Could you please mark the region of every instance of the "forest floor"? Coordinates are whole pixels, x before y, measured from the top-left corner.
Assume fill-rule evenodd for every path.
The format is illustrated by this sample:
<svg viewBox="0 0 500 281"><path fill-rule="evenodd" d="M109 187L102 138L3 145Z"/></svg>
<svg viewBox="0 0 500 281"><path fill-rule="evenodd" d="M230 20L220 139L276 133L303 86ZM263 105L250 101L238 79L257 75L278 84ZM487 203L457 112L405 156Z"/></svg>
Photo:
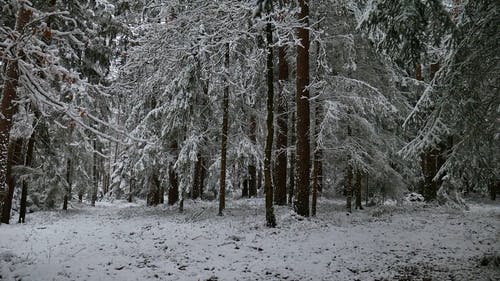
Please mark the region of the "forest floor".
<svg viewBox="0 0 500 281"><path fill-rule="evenodd" d="M500 203L470 203L470 211L460 211L442 207L408 203L402 206L383 206L373 207L347 215L344 211L344 201L320 199L318 217L305 219L297 216L287 207L276 207L278 227L272 229L265 227L262 198L227 201L225 216L217 216L217 202L186 202L184 213L180 214L175 207L146 207L139 203L113 202L98 202L96 207L75 203L69 211L36 212L28 215L26 224L0 225L0 280L44 281L49 280L341 280L500 280Z"/></svg>

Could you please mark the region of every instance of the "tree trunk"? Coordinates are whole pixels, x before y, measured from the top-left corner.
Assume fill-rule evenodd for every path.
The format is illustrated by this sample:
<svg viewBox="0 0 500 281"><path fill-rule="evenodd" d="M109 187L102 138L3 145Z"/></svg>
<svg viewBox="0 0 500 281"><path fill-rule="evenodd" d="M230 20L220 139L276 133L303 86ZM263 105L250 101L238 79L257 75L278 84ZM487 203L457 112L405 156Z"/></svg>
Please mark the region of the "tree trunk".
<svg viewBox="0 0 500 281"><path fill-rule="evenodd" d="M489 191L490 199L495 202L497 193L500 189L500 181L496 183L492 182L489 186Z"/></svg>
<svg viewBox="0 0 500 281"><path fill-rule="evenodd" d="M286 205L287 201L287 192L286 188L287 178L287 146L288 130L287 99L285 94L284 83L288 80L289 72L288 64L286 58L287 50L285 46L281 46L278 51L279 67L278 80L279 78L279 87L276 112L277 114L277 130L276 149L277 153L276 158L276 166L274 172L274 181L275 191L274 200L277 205Z"/></svg>
<svg viewBox="0 0 500 281"><path fill-rule="evenodd" d="M154 206L159 204L160 202L160 191L161 187L160 186L161 184L158 176L156 172L155 172L151 174L149 182L148 198L147 203L148 206Z"/></svg>
<svg viewBox="0 0 500 281"><path fill-rule="evenodd" d="M294 150L291 150L290 155L290 163L289 178L288 199L288 204L291 205L293 204L293 199L296 179L295 178L295 155ZM292 144L296 143L295 134L295 113L293 112L289 115L291 115L291 129L289 135L290 133L290 143Z"/></svg>
<svg viewBox="0 0 500 281"><path fill-rule="evenodd" d="M298 37L301 41L302 46L297 46L297 78L296 82L297 90L296 104L297 110L297 143L296 147L297 159L297 189L296 212L300 215L305 216L309 216L309 195L310 173L310 154L309 131L310 123L309 94L308 85L309 87L309 36L309 0L299 0L299 20L303 27L298 28Z"/></svg>
<svg viewBox="0 0 500 281"><path fill-rule="evenodd" d="M248 185L248 196L251 197L255 197L257 194L257 172L255 164L251 163L248 167L249 180ZM252 114L250 118L250 133L249 137L252 142L252 144L256 145L256 132L257 128L256 119L254 115Z"/></svg>
<svg viewBox="0 0 500 281"><path fill-rule="evenodd" d="M21 163L22 155L22 139L18 139L10 144L9 146L7 162L7 168L6 173L7 185L8 189L6 194L5 194L3 207L2 212L1 222L4 223L9 224L10 218L10 214L12 206L12 202L16 183L15 177L12 173L12 167Z"/></svg>
<svg viewBox="0 0 500 281"><path fill-rule="evenodd" d="M1 103L0 104L0 116L4 116L0 120L0 192L6 192L8 188L8 178L9 162L8 157L9 153L10 131L13 124L13 117L17 111L17 106L15 102L17 98L17 89L19 80L18 57L22 56L22 51L18 51L8 58L9 52L4 52L7 57L4 62L6 65L5 69L6 69ZM32 15L32 11L26 7L24 2L19 2L20 7L17 16L15 28L16 33L22 34L25 26L29 21ZM10 216L10 209L9 211L9 216L4 218L8 220ZM5 200L9 200L8 196L6 196ZM10 207L11 203L8 204Z"/></svg>
<svg viewBox="0 0 500 281"><path fill-rule="evenodd" d="M22 191L21 196L20 207L19 218L18 223L25 223L26 212L27 206L28 184L27 180L23 180L22 183ZM30 167L32 166L33 152L35 140L35 133L33 132L30 137L30 138L28 142L26 154L25 161L24 163L26 167Z"/></svg>
<svg viewBox="0 0 500 281"><path fill-rule="evenodd" d="M318 99L315 106L315 122L314 131L315 129L314 138L314 145L315 143L313 166L313 184L312 201L312 205L311 209L312 213L312 217L316 215L317 202L318 192L320 191L321 179L320 171L322 152L317 140L318 136L320 132L321 116L321 105Z"/></svg>
<svg viewBox="0 0 500 281"><path fill-rule="evenodd" d="M362 182L362 176L360 171L356 171L356 179L355 192L356 190L355 197L355 208L358 209L363 210L362 203L361 188Z"/></svg>
<svg viewBox="0 0 500 281"><path fill-rule="evenodd" d="M265 148L264 171L266 215L266 225L269 227L276 227L276 221L273 206L273 188L271 176L271 163L274 129L274 88L274 77L273 73L274 69L273 62L273 50L272 45L273 41L272 30L272 25L269 21L266 25L267 49L267 113L267 135ZM271 4L268 4L268 12L271 12ZM285 194L285 201L286 199L286 192Z"/></svg>
<svg viewBox="0 0 500 281"><path fill-rule="evenodd" d="M67 185L64 193L63 204L63 210L67 210L68 205L68 201L72 200L71 199L72 180L71 176L72 166L72 160L71 162L72 154L71 144L72 138L72 133L74 124L70 122L69 127L70 127L68 144L68 155L66 161L66 181Z"/></svg>
<svg viewBox="0 0 500 281"><path fill-rule="evenodd" d="M225 77L226 82L222 104L223 112L222 132L221 137L222 138L221 145L221 168L220 179L219 202L219 215L222 216L225 208L226 178L226 172L227 166L226 162L227 152L227 148L229 109L229 77ZM230 56L229 51L229 43L226 44L225 65L225 75L229 76L229 60Z"/></svg>
<svg viewBox="0 0 500 281"><path fill-rule="evenodd" d="M65 190L63 201L63 210L67 210L69 198L71 198L71 168L71 160L69 156L66 162L66 176L67 186Z"/></svg>
<svg viewBox="0 0 500 281"><path fill-rule="evenodd" d="M200 198L203 199L204 184L206 175L205 159L202 155L201 161L200 180Z"/></svg>
<svg viewBox="0 0 500 281"><path fill-rule="evenodd" d="M133 200L133 190L135 189L134 184L135 186L135 179L134 174L132 169L131 171L129 183L129 192L127 200L130 204Z"/></svg>
<svg viewBox="0 0 500 281"><path fill-rule="evenodd" d="M172 163L169 170L169 188L168 201L168 205L174 205L179 199L179 189L177 175L174 169L174 168Z"/></svg>
<svg viewBox="0 0 500 281"><path fill-rule="evenodd" d="M347 171L346 190L346 208L348 213L351 213L352 211L352 187L353 173L353 169L351 165L352 164L348 164Z"/></svg>
<svg viewBox="0 0 500 281"><path fill-rule="evenodd" d="M95 206L95 203L97 199L98 183L98 171L97 164L98 166L98 161L97 156L98 158L97 151L97 139L93 139L93 150L94 148L93 157L93 164L92 168L93 182L91 194L91 206Z"/></svg>
<svg viewBox="0 0 500 281"><path fill-rule="evenodd" d="M201 170L202 162L201 155L199 152L197 155L197 160L195 166L193 178L193 184L191 192L191 197L192 199L196 199L200 197L200 193L201 187L200 188L201 174Z"/></svg>

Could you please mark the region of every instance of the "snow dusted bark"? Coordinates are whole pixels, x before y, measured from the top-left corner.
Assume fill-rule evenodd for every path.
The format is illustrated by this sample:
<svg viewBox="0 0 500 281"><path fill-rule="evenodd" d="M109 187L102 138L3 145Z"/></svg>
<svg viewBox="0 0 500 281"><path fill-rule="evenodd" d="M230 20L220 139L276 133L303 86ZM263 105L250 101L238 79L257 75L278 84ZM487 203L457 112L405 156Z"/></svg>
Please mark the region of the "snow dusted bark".
<svg viewBox="0 0 500 281"><path fill-rule="evenodd" d="M309 23L309 0L300 0L298 2L300 11L298 17L303 26L298 29L298 36L301 41L301 46L297 46L297 78L296 83L297 91L296 95L297 119L297 125L296 129L297 137L296 151L297 155L296 162L297 160L297 198L295 207L298 214L304 216L309 216L309 195L310 173L310 154L309 131L310 124L309 91L308 87L309 85L309 31L308 27Z"/></svg>
<svg viewBox="0 0 500 281"><path fill-rule="evenodd" d="M273 51L272 44L273 40L272 29L272 25L269 21L266 25L267 51L267 121L266 119L267 127L267 133L265 149L264 172L264 181L266 209L266 225L269 227L276 227L276 222L273 206L273 186L271 176L271 162L273 142L274 130L274 78ZM268 3L268 11L270 12L272 8L271 4Z"/></svg>
<svg viewBox="0 0 500 281"><path fill-rule="evenodd" d="M291 150L290 157L289 181L288 194L288 204L291 205L293 204L293 199L296 179L295 178L295 154L293 150ZM291 111L291 123L291 128L289 133L290 137L290 143L292 144L296 142L295 135L295 113Z"/></svg>
<svg viewBox="0 0 500 281"><path fill-rule="evenodd" d="M5 197L2 212L1 222L8 224L10 219L10 215L12 204L13 197L16 184L16 180L12 174L12 166L18 165L22 163L22 149L23 139L18 139L9 145L8 154L8 160L6 172L7 184L8 189Z"/></svg>
<svg viewBox="0 0 500 281"><path fill-rule="evenodd" d="M352 189L353 173L353 169L351 164L348 164L347 171L346 181L345 185L346 199L346 209L348 213L351 213L352 211Z"/></svg>
<svg viewBox="0 0 500 281"><path fill-rule="evenodd" d="M275 187L274 202L278 205L285 205L287 201L287 190L286 186L287 180L287 148L288 128L287 99L284 84L289 78L289 66L286 59L287 51L287 46L280 46L278 50L278 78L279 82L276 112L277 122L276 157L276 165L273 178ZM286 5L289 1L284 1Z"/></svg>
<svg viewBox="0 0 500 281"><path fill-rule="evenodd" d="M316 215L317 204L318 192L322 192L320 188L322 179L321 170L322 152L319 144L318 143L317 138L320 132L320 128L322 115L321 101L317 100L315 103L315 138L314 136L315 141L313 167L312 205L311 208L312 216Z"/></svg>
<svg viewBox="0 0 500 281"><path fill-rule="evenodd" d="M254 163L250 163L248 167L249 178L248 185L248 196L251 197L255 197L257 194L257 172L256 167ZM255 116L252 114L250 122L250 133L249 137L252 142L252 144L256 145L256 135L257 125Z"/></svg>
<svg viewBox="0 0 500 281"><path fill-rule="evenodd" d="M0 192L5 193L1 221L5 223L9 223L10 215L10 211L14 190L14 180L11 173L11 166L14 162L15 153L21 153L16 148L19 146L14 144L15 148L10 145L10 133L13 123L12 119L17 110L17 106L15 102L17 98L17 89L19 81L19 77L18 58L22 56L22 52L13 47L10 54L6 53L7 58L5 62L6 64L5 81L3 89L2 98L0 105ZM17 15L14 36L19 36L30 19L32 15L32 11L27 7L25 1L19 1L20 7Z"/></svg>
<svg viewBox="0 0 500 281"><path fill-rule="evenodd" d="M362 175L360 171L356 171L356 175L355 192L355 208L358 209L363 210L362 203L361 191L362 179Z"/></svg>
<svg viewBox="0 0 500 281"><path fill-rule="evenodd" d="M222 216L225 208L226 179L227 159L227 145L228 131L229 99L229 81L227 81L225 86L222 105L223 111L222 133L221 134L222 139L221 144L221 168L220 179L219 202L219 215ZM225 61L226 75L229 75L228 69L229 67L229 56L230 58L229 49L229 44L227 44L226 47ZM226 76L226 80L229 78Z"/></svg>
<svg viewBox="0 0 500 281"><path fill-rule="evenodd" d="M18 58L23 55L14 45L11 51L4 54L7 56L5 61L6 65L5 80L0 108L0 190L2 189L6 190L7 173L8 165L8 155L10 136L10 130L13 124L12 119L17 110L17 106L15 104L17 97L17 90L19 79ZM20 7L17 16L14 36L19 36L30 19L32 15L32 11L26 7L27 4L23 1L19 1Z"/></svg>

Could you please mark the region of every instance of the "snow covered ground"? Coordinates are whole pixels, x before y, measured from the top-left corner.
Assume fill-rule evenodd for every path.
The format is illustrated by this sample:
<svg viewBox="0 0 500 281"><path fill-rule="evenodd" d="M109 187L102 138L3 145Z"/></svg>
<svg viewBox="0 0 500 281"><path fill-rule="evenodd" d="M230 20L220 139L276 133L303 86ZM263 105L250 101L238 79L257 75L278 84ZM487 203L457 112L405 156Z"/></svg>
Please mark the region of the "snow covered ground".
<svg viewBox="0 0 500 281"><path fill-rule="evenodd" d="M263 198L228 201L225 216L217 216L217 202L186 202L186 212L180 215L175 207L147 207L137 204L99 202L95 208L84 205L74 205L70 211L39 212L28 215L26 224L0 225L0 280L232 280L500 280L500 263L496 258L500 256L500 204L471 204L471 211L460 211L421 204L400 207L388 206L374 207L348 215L343 210L343 201L321 199L318 218L304 219L296 216L288 207L276 207L278 228L271 229L264 227Z"/></svg>

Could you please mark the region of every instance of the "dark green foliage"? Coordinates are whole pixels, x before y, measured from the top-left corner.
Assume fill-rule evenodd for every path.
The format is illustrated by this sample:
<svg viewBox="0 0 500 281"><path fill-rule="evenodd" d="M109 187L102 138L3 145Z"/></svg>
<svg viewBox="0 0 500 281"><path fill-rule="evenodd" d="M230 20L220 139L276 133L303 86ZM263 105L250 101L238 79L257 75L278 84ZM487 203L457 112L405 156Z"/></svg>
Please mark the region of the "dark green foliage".
<svg viewBox="0 0 500 281"><path fill-rule="evenodd" d="M371 36L377 41L378 45L377 47L392 56L399 65L413 69L416 63L422 62L426 55L429 44L438 48L446 37L444 35L452 31L453 25L450 14L443 5L441 0L431 0L427 1L417 0L379 0L374 2L374 6L370 8L368 16L361 24L362 27L366 28L371 32Z"/></svg>

